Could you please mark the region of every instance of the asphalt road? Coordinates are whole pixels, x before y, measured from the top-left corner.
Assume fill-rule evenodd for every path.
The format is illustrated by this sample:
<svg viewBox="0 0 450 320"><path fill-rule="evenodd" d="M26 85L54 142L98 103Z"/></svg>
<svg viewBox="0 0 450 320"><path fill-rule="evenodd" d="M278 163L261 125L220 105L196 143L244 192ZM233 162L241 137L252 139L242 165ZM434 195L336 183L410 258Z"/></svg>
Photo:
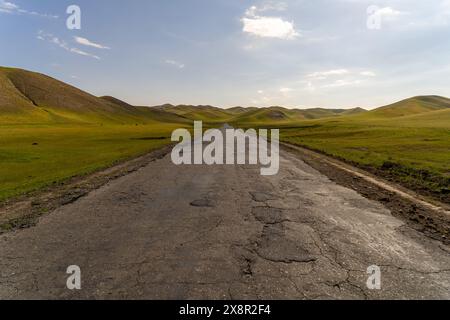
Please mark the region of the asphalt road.
<svg viewBox="0 0 450 320"><path fill-rule="evenodd" d="M248 299L361 299L450 298L450 252L447 246L427 238L393 216L382 204L368 200L352 190L337 185L286 151L282 151L279 175L262 177L258 166L237 165L219 166L174 166L168 156L126 176L120 178L76 201L42 217L35 227L0 236L0 299L41 299ZM366 285L367 267L377 265L381 270L381 290L369 290ZM66 268L77 264L81 269L81 290L68 290Z"/></svg>

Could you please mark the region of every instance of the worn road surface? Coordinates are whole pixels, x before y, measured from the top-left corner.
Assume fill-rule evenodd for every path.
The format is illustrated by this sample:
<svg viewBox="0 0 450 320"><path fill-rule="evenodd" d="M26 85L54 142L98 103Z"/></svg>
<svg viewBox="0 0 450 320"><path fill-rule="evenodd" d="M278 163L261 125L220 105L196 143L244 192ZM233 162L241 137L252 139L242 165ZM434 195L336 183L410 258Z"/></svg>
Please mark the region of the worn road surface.
<svg viewBox="0 0 450 320"><path fill-rule="evenodd" d="M339 186L286 151L281 151L280 173L274 176L260 176L259 166L174 166L168 156L126 176L120 178L76 201L42 217L35 227L0 236L0 298L5 299L248 299L398 299L416 298L450 299L450 252L448 246L427 238L393 216L382 204L368 200L352 190ZM82 289L71 291L66 288L66 270L71 264L81 267ZM368 277L367 268L372 265L381 267L381 290L369 290L366 285Z"/></svg>

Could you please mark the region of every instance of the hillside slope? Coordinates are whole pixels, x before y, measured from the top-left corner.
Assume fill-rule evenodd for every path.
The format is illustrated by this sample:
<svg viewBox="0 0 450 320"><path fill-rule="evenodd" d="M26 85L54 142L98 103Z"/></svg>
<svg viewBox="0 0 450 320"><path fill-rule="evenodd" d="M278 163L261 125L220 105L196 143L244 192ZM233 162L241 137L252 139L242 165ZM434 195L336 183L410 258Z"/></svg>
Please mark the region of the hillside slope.
<svg viewBox="0 0 450 320"><path fill-rule="evenodd" d="M56 123L86 123L109 124L145 124L154 122L161 118L169 122L186 122L186 120L166 113L153 113L131 105L112 97L99 98L72 86L45 75L20 69L0 67L0 122L5 123L38 123L43 122Z"/></svg>
<svg viewBox="0 0 450 320"><path fill-rule="evenodd" d="M133 106L123 101L111 96L104 96L100 98L114 104L133 111L138 113L140 117L147 119L151 119L155 121L169 123L184 123L188 124L193 122L189 119L179 115L161 110L157 110L157 109L144 106Z"/></svg>
<svg viewBox="0 0 450 320"><path fill-rule="evenodd" d="M172 113L183 117L187 119L200 121L215 122L225 122L229 120L233 115L231 111L208 105L192 106L194 105L178 105L164 104L166 105L156 106L152 107L152 109Z"/></svg>
<svg viewBox="0 0 450 320"><path fill-rule="evenodd" d="M49 115L43 110L35 106L32 101L18 90L8 76L4 69L0 67L0 121L4 122L17 121L22 121L31 118L41 121L45 121L49 120Z"/></svg>
<svg viewBox="0 0 450 320"><path fill-rule="evenodd" d="M408 116L446 109L450 108L450 99L438 96L419 96L400 101L393 104L382 107L369 112L367 115L370 116L390 118L391 117L397 117Z"/></svg>

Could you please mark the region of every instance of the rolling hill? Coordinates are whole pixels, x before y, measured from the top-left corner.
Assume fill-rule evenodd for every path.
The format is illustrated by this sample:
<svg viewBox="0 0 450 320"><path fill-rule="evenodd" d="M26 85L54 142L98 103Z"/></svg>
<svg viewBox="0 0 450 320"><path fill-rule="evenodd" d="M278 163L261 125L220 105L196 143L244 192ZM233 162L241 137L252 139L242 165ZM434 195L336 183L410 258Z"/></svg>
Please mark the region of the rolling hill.
<svg viewBox="0 0 450 320"><path fill-rule="evenodd" d="M8 69L2 68L0 70L0 118L2 122L15 121L19 121L19 122L28 118L32 118L37 120L44 121L48 119L48 114L43 110L36 107L31 100L18 90L10 79Z"/></svg>
<svg viewBox="0 0 450 320"><path fill-rule="evenodd" d="M0 123L79 123L102 124L118 124L122 125L131 124L170 123L189 124L196 120L201 120L212 124L217 123L229 123L235 125L293 124L308 120L341 118L357 119L374 119L387 120L400 117L406 117L450 109L450 99L437 96L420 96L400 101L371 111L367 111L361 108L345 109L328 109L322 108L300 109L289 109L278 106L264 108L248 107L237 107L224 109L208 105L195 106L191 105L173 105L169 104L152 107L133 106L112 96L97 97L72 86L45 75L20 69L0 67Z"/></svg>
<svg viewBox="0 0 450 320"><path fill-rule="evenodd" d="M226 122L234 125L255 123L259 124L268 123L280 123L297 122L302 120L326 118L364 113L368 111L361 108L347 109L327 109L323 108L303 109L292 109L276 106L266 108L248 107L235 107L227 109L223 109L211 106L176 105L166 104L167 105L155 106L151 109L159 110L175 114L193 120L200 120L212 123L221 123Z"/></svg>
<svg viewBox="0 0 450 320"><path fill-rule="evenodd" d="M346 109L327 109L323 108L301 109L289 109L281 107L270 107L268 108L250 108L248 111L240 112L229 120L230 123L237 125L264 124L264 123L271 124L275 124L297 123L300 121L318 119L339 117L345 115L358 114L367 112L366 110L359 108L344 110Z"/></svg>
<svg viewBox="0 0 450 320"><path fill-rule="evenodd" d="M438 96L419 96L400 101L393 104L382 107L369 112L367 115L376 117L387 118L407 116L441 110L448 109L450 108L450 99Z"/></svg>
<svg viewBox="0 0 450 320"><path fill-rule="evenodd" d="M100 98L45 75L20 69L1 67L0 72L0 122L5 123L75 123L118 124L132 124L136 123L145 124L162 120L168 122L183 123L190 122L186 119L169 113L153 111L133 106L112 97L104 97Z"/></svg>
<svg viewBox="0 0 450 320"><path fill-rule="evenodd" d="M338 110L316 108L312 109L289 109L281 107L258 108L254 107L247 108L239 107L224 109L208 105L197 106L187 105L172 105L168 104L149 108L145 107L133 106L112 96L97 97L72 86L45 75L20 69L0 67L0 123L78 123L122 125L131 124L145 124L157 122L188 124L195 120L201 120L212 124L229 122L237 125L244 123L278 123L297 122L303 120L324 118L363 113L364 109Z"/></svg>
<svg viewBox="0 0 450 320"><path fill-rule="evenodd" d="M129 110L134 110L138 112L147 119L147 118L156 121L166 123L178 123L191 124L192 122L191 120L185 117L181 116L177 114L171 113L156 109L143 106L133 106L123 101L111 96L102 96L101 99L105 100Z"/></svg>
<svg viewBox="0 0 450 320"><path fill-rule="evenodd" d="M250 107L244 108L246 107L236 106L238 107L234 107L226 109L226 113L227 112L234 115L238 115L249 111L253 111L259 108L254 107Z"/></svg>
<svg viewBox="0 0 450 320"><path fill-rule="evenodd" d="M191 120L200 120L210 122L223 122L228 120L232 115L232 113L220 108L208 105L192 106L194 105L176 105L166 104L159 106L155 106L150 109L152 109L175 114Z"/></svg>

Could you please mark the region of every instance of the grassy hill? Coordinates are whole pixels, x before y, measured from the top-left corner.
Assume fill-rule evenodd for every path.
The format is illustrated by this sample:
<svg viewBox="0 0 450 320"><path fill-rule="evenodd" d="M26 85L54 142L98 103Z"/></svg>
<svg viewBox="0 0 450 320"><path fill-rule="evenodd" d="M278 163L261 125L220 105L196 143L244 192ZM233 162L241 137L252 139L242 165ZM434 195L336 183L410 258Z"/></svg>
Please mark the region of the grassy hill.
<svg viewBox="0 0 450 320"><path fill-rule="evenodd" d="M243 127L253 126L270 125L268 126L279 125L285 125L294 124L305 120L329 118L333 118L347 115L360 114L367 112L366 110L360 108L350 109L327 109L323 108L301 109L289 109L281 107L270 107L268 108L251 108L247 111L241 111L228 120L229 123L238 126L245 126Z"/></svg>
<svg viewBox="0 0 450 320"><path fill-rule="evenodd" d="M450 99L442 97L436 96L420 96L401 101L387 106L382 107L368 113L368 116L373 117L381 117L386 118L397 117L410 116L415 114L419 114L426 113L431 111L435 111L442 110L450 108Z"/></svg>
<svg viewBox="0 0 450 320"><path fill-rule="evenodd" d="M80 123L103 124L146 124L154 122L163 117L164 121L170 121L186 123L186 119L175 117L171 114L154 113L148 111L144 109L135 107L112 97L99 98L62 82L42 74L19 69L1 67L0 72L0 118L0 123Z"/></svg>
<svg viewBox="0 0 450 320"><path fill-rule="evenodd" d="M43 110L35 107L32 101L18 90L10 79L9 76L9 69L4 68L0 68L0 119L1 123L10 122L20 122L30 118L35 119L38 121L46 121L49 119L49 115Z"/></svg>
<svg viewBox="0 0 450 320"><path fill-rule="evenodd" d="M232 113L224 109L219 108L207 105L202 106L184 105L179 105L175 106L170 104L164 104L166 105L155 106L150 109L158 110L164 112L175 114L189 120L194 121L202 121L210 123L219 123L226 122L232 117Z"/></svg>
<svg viewBox="0 0 450 320"><path fill-rule="evenodd" d="M262 108L263 109L235 107L227 110L211 106L166 105L149 108L133 106L125 102L110 96L102 97L97 97L45 75L20 69L8 68L0 68L0 86L2 90L0 94L0 123L37 123L41 122L58 123L130 124L134 123L143 124L154 122L188 123L194 120L200 120L212 123L222 122L243 123L285 122L345 115L346 110L315 109L301 110L278 107Z"/></svg>
<svg viewBox="0 0 450 320"><path fill-rule="evenodd" d="M334 117L355 114L368 112L362 108L348 109L327 109L323 108L303 109L290 109L276 106L265 108L261 108L251 107L247 108L241 107L235 107L227 109L223 109L211 106L174 105L166 104L166 105L151 107L153 109L175 114L191 120L200 120L211 124L218 123L228 123L237 126L244 126L270 124L270 125L297 122L302 120Z"/></svg>
<svg viewBox="0 0 450 320"><path fill-rule="evenodd" d="M114 97L108 96L104 96L100 98L116 105L120 106L129 110L134 110L139 116L147 120L150 119L154 121L165 123L173 123L188 124L192 124L192 120L174 113L167 112L153 108L142 106L132 106L125 102Z"/></svg>
<svg viewBox="0 0 450 320"><path fill-rule="evenodd" d="M294 120L292 113L287 111L287 109L281 108L273 107L271 108L266 108L256 109L248 111L241 113L234 117L230 119L229 123L230 122L235 125L239 125L241 123L262 123L266 122L269 123L286 122Z"/></svg>
<svg viewBox="0 0 450 320"><path fill-rule="evenodd" d="M18 69L0 68L0 199L1 201L51 185L60 183L74 176L83 175L112 165L117 162L146 153L169 143L171 132L180 127L189 127L193 121L177 115L144 107L135 107L112 97L99 98L59 81L41 74Z"/></svg>
<svg viewBox="0 0 450 320"><path fill-rule="evenodd" d="M254 107L250 107L244 108L246 107L236 106L238 107L234 107L226 109L226 112L233 115L238 115L246 112L253 111L259 108Z"/></svg>

